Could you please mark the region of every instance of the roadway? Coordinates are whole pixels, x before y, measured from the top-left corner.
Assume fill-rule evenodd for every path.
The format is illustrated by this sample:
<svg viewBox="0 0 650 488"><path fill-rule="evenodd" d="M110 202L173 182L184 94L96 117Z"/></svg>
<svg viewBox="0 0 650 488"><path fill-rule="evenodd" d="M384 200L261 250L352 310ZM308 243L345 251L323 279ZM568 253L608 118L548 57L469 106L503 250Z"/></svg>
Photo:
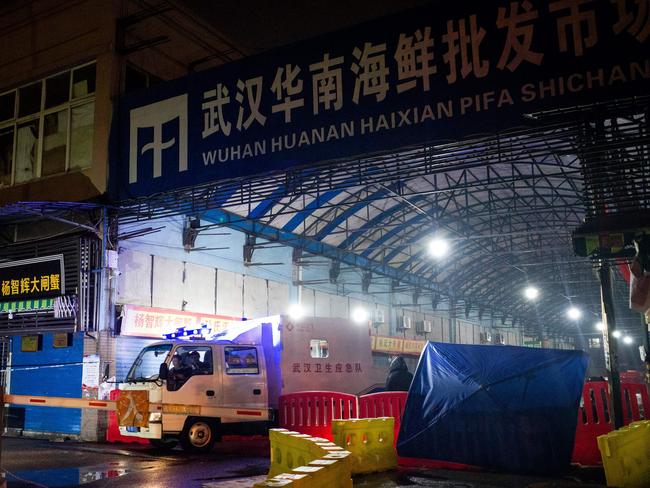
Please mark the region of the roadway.
<svg viewBox="0 0 650 488"><path fill-rule="evenodd" d="M5 471L9 488L56 488L81 486L87 488L234 488L251 487L255 482L263 480L268 469L268 439L259 437L246 439L230 439L217 445L209 455L191 455L177 449L170 451L155 450L147 446L132 444L107 444L60 442L20 438L2 438L2 467ZM444 488L574 488L581 487L599 488L604 486L602 470L573 470L564 477L554 479L481 472L414 470L410 469L355 478L354 487L377 488L417 487L422 486Z"/></svg>

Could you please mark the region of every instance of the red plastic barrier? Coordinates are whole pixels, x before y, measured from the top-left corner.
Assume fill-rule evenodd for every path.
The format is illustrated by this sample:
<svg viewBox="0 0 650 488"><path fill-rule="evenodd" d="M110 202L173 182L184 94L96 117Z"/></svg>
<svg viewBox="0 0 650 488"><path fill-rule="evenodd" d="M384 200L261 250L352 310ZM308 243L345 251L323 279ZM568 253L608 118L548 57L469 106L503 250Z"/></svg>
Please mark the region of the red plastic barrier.
<svg viewBox="0 0 650 488"><path fill-rule="evenodd" d="M394 434L395 444L397 443L397 438L400 430L401 420L404 410L408 393L404 391L398 392L382 392L365 395L359 397L359 418L393 417L395 420Z"/></svg>
<svg viewBox="0 0 650 488"><path fill-rule="evenodd" d="M582 397L579 409L574 448L572 456L572 462L587 466L596 465L602 463L596 440L599 435L605 435L612 430L608 389L608 383L604 381L585 382L583 389Z"/></svg>
<svg viewBox="0 0 650 488"><path fill-rule="evenodd" d="M622 398L624 422L626 425L634 421L646 419L650 418L650 401L645 383L622 383Z"/></svg>
<svg viewBox="0 0 650 488"><path fill-rule="evenodd" d="M581 403L578 413L578 418L572 462L584 465L597 465L603 463L597 444L597 437L608 433L613 430L613 422L611 418L611 401L608 390L608 383L604 381L591 381L584 384ZM642 420L650 418L650 402L645 384L633 382L622 382L621 387L623 410L623 419L625 426L633 421Z"/></svg>
<svg viewBox="0 0 650 488"><path fill-rule="evenodd" d="M397 439L407 396L407 392L383 392L361 396L358 400L354 395L342 393L313 391L288 394L280 397L280 427L315 436L331 439L331 419L357 418L372 418L388 416L395 418L395 441ZM607 381L593 381L584 383L581 403L578 412L578 418L572 462L588 466L601 464L601 457L597 445L597 436L606 434L612 430L611 405ZM621 383L624 423L628 425L631 421L650 419L650 402L645 383L629 382ZM400 458L400 465L415 466L425 465L443 467L440 461ZM444 467L452 469L471 469L470 466L454 463L444 463Z"/></svg>
<svg viewBox="0 0 650 488"><path fill-rule="evenodd" d="M332 419L348 419L357 417L358 406L356 396L344 393L324 391L308 391L281 395L279 413L280 427L317 437L321 437L332 440L331 425Z"/></svg>
<svg viewBox="0 0 650 488"><path fill-rule="evenodd" d="M106 434L106 438L107 442L115 442L132 443L149 444L149 440L131 436L124 436L120 434L116 412L112 411L108 411L108 424ZM110 390L109 399L114 401L118 399L120 390Z"/></svg>
<svg viewBox="0 0 650 488"><path fill-rule="evenodd" d="M407 392L381 392L377 393L359 396L359 418L392 417L395 419L394 441L396 445L408 394ZM433 460L427 459L403 457L399 456L398 461L399 466L432 469L444 469L470 471L478 471L480 468L464 464Z"/></svg>

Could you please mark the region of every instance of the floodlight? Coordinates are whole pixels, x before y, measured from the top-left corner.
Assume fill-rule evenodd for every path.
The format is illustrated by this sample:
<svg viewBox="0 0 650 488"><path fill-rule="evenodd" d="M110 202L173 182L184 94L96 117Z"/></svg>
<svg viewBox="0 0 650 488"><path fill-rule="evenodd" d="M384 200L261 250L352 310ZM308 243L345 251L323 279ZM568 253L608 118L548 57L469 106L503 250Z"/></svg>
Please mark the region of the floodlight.
<svg viewBox="0 0 650 488"><path fill-rule="evenodd" d="M600 331L603 331L604 329L604 323L601 321L600 321L595 324L595 328Z"/></svg>
<svg viewBox="0 0 650 488"><path fill-rule="evenodd" d="M577 320L581 318L582 312L578 308L571 306L567 311L567 316L572 320Z"/></svg>
<svg viewBox="0 0 650 488"><path fill-rule="evenodd" d="M304 315L304 310L301 305L296 303L289 306L288 310L288 314L291 319L296 320L297 320L301 319Z"/></svg>
<svg viewBox="0 0 650 488"><path fill-rule="evenodd" d="M622 333L618 330L614 330L611 335L615 338L619 339L622 335Z"/></svg>
<svg viewBox="0 0 650 488"><path fill-rule="evenodd" d="M525 288L524 292L523 292L526 299L531 300L535 300L539 295L539 291L536 287L532 286L529 286Z"/></svg>
<svg viewBox="0 0 650 488"><path fill-rule="evenodd" d="M447 240L440 238L434 238L429 242L428 247L428 251L431 256L438 259L446 256L449 250L449 244Z"/></svg>
<svg viewBox="0 0 650 488"><path fill-rule="evenodd" d="M628 335L627 335L622 338L623 342L628 345L632 344L634 341L632 337Z"/></svg>
<svg viewBox="0 0 650 488"><path fill-rule="evenodd" d="M359 324L366 323L367 323L369 319L369 315L367 310L366 309L361 307L354 308L351 314L351 318L354 322Z"/></svg>

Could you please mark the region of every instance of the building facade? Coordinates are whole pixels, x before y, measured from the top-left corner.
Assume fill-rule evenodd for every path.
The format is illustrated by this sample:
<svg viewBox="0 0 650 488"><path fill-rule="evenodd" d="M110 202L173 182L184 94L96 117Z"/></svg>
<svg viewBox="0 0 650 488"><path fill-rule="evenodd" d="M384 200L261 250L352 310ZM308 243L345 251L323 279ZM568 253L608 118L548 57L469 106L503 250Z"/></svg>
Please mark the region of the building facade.
<svg viewBox="0 0 650 488"><path fill-rule="evenodd" d="M1 355L4 382L12 393L94 397L103 396L125 377L135 355L145 345L180 326L205 322L222 329L232 320L285 313L296 304L308 315L350 319L359 308L367 313L360 326L369 326L376 365L388 366L391 357L404 354L412 370L425 340L462 343L570 348L575 347L567 337L527 338L513 322L449 301L437 308L434 297L407 290L386 279L368 279L362 270L282 244L275 244L238 228L226 229L218 219L155 208L145 216L126 213L108 197L115 143L114 118L124 95L146 99L155 85L235 60L246 55L198 17L171 0L154 5L143 0L37 0L9 3L0 8L0 43L5 46L0 55L0 271L5 270L0 315ZM38 408L10 408L9 428L24 434L65 436L91 440L101 438L106 419L95 413L68 410L46 418ZM56 261L65 280L53 294L51 278L45 287L43 277L57 274L28 266ZM20 281L29 278L29 291L21 292ZM18 292L14 293L11 280L18 280Z"/></svg>

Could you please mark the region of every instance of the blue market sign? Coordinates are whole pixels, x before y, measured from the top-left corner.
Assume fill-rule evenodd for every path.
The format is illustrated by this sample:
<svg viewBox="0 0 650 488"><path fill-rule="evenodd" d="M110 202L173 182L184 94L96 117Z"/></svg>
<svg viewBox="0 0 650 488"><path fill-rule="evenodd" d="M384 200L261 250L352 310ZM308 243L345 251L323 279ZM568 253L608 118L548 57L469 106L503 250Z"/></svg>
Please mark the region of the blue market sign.
<svg viewBox="0 0 650 488"><path fill-rule="evenodd" d="M419 144L449 141L524 125L523 114L650 93L650 17L647 0L584 0L500 1L486 2L442 2L305 42L245 59L159 85L119 100L112 136L112 194L122 200L229 178L245 176Z"/></svg>

